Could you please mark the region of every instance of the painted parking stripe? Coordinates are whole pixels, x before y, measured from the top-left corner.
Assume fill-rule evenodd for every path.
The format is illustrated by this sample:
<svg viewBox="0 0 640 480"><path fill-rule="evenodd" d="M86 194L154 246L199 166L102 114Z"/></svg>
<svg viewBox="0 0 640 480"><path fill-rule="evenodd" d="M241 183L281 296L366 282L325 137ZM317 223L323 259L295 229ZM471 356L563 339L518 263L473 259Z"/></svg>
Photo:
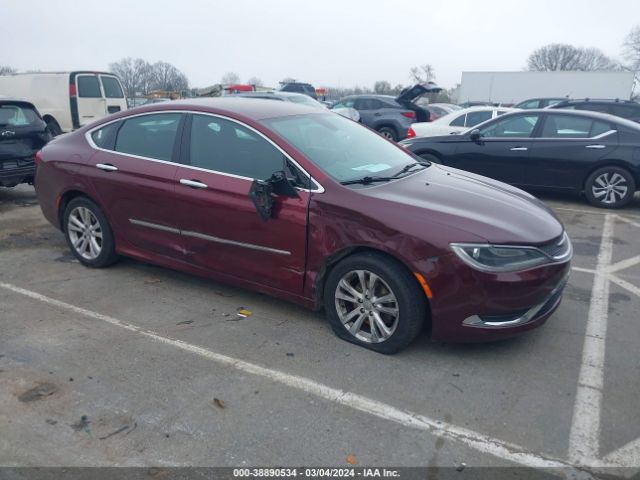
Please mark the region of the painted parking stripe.
<svg viewBox="0 0 640 480"><path fill-rule="evenodd" d="M0 288L10 291L61 309L104 322L179 349L183 350L237 370L259 376L337 404L357 410L382 419L462 443L476 450L510 462L533 468L550 469L557 474L559 468L570 475L577 475L581 478L593 478L589 472L575 467L568 462L548 456L533 453L521 446L490 437L475 431L444 422L413 412L397 408L385 403L354 393L331 387L307 378L268 368L222 354L176 339L171 338L113 317L70 304L11 284L0 282ZM604 466L602 461L596 461L593 466L600 467Z"/></svg>
<svg viewBox="0 0 640 480"><path fill-rule="evenodd" d="M614 215L608 213L604 219L604 223L592 290L581 364L569 440L569 451L568 456L570 461L577 464L588 464L598 458L600 451L600 424L604 377L604 369L609 297L609 289L608 268L611 263L613 247Z"/></svg>

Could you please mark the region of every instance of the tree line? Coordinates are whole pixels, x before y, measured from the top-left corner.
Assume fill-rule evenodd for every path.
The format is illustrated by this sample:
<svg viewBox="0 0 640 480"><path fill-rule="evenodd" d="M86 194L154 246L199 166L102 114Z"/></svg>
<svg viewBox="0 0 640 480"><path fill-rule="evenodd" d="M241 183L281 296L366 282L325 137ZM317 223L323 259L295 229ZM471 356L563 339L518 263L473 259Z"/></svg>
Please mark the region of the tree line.
<svg viewBox="0 0 640 480"><path fill-rule="evenodd" d="M154 91L183 92L189 90L189 82L187 76L175 66L167 62L159 61L153 64L141 58L135 58L128 57L116 62L109 64L110 71L119 77L128 97L134 97L139 95L144 96Z"/></svg>

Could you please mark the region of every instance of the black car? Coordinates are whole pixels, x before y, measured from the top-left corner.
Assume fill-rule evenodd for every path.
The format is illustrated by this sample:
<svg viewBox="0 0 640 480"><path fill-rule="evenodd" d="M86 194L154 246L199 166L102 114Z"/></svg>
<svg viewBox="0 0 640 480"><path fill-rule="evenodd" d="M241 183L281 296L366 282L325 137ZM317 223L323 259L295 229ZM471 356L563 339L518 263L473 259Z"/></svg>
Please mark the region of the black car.
<svg viewBox="0 0 640 480"><path fill-rule="evenodd" d="M496 179L516 186L583 192L589 202L596 206L606 208L620 208L631 200L640 181L640 125L615 116L593 112L584 112L543 109L510 113L483 123L461 134L436 137L418 137L403 141L401 145L428 161L439 163Z"/></svg>
<svg viewBox="0 0 640 480"><path fill-rule="evenodd" d="M296 82L287 82L285 83L281 83L279 90L285 92L301 93L309 96L315 100L318 100L317 94L315 89L312 85L308 83Z"/></svg>
<svg viewBox="0 0 640 480"><path fill-rule="evenodd" d="M0 186L13 187L20 183L32 183L35 171L35 154L40 149L52 138L44 121L33 104L24 101L0 98Z"/></svg>
<svg viewBox="0 0 640 480"><path fill-rule="evenodd" d="M548 107L554 109L569 109L587 111L592 111L611 114L637 122L640 122L640 104L634 101L614 99L573 99L571 100L565 100Z"/></svg>

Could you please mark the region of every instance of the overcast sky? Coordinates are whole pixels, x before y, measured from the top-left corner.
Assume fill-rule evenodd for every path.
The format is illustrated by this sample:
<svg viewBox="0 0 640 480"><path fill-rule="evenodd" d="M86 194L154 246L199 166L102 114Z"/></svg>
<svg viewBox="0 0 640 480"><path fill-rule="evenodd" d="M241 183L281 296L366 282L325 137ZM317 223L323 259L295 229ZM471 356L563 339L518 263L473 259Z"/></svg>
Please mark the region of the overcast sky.
<svg viewBox="0 0 640 480"><path fill-rule="evenodd" d="M187 75L192 86L200 87L218 83L225 72L237 72L243 81L252 76L260 77L266 85L274 86L285 76L322 86L372 85L376 80L407 84L411 66L429 63L434 66L438 83L449 88L460 82L461 71L520 70L525 66L527 56L537 47L554 41L599 48L610 56L619 57L623 39L635 24L640 24L640 0L485 0L481 1L451 0L321 0L315 1L293 0L182 0L178 1L152 0L0 0L3 36L0 63L22 70L43 70L107 69L109 64L128 56L173 63Z"/></svg>

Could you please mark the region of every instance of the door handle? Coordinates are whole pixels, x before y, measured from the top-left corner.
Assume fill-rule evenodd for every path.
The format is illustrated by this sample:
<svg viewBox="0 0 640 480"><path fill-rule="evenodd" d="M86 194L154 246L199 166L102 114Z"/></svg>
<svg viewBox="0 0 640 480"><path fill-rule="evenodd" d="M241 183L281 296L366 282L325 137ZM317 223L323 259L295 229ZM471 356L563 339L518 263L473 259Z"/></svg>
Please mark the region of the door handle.
<svg viewBox="0 0 640 480"><path fill-rule="evenodd" d="M375 117L380 116L381 116L381 113L377 112L379 113L375 113L374 116L377 116Z"/></svg>
<svg viewBox="0 0 640 480"><path fill-rule="evenodd" d="M180 179L180 184L191 187L192 188L204 189L208 188L208 185L204 183L200 182L196 180L182 179Z"/></svg>
<svg viewBox="0 0 640 480"><path fill-rule="evenodd" d="M101 170L109 172L118 171L118 168L115 166L111 164L104 164L98 163L100 164L96 164L96 167Z"/></svg>
<svg viewBox="0 0 640 480"><path fill-rule="evenodd" d="M526 147L514 147L509 150L513 151L526 151L529 149Z"/></svg>
<svg viewBox="0 0 640 480"><path fill-rule="evenodd" d="M595 149L602 149L606 148L606 146L601 144L591 144L593 145L588 145L584 148Z"/></svg>

